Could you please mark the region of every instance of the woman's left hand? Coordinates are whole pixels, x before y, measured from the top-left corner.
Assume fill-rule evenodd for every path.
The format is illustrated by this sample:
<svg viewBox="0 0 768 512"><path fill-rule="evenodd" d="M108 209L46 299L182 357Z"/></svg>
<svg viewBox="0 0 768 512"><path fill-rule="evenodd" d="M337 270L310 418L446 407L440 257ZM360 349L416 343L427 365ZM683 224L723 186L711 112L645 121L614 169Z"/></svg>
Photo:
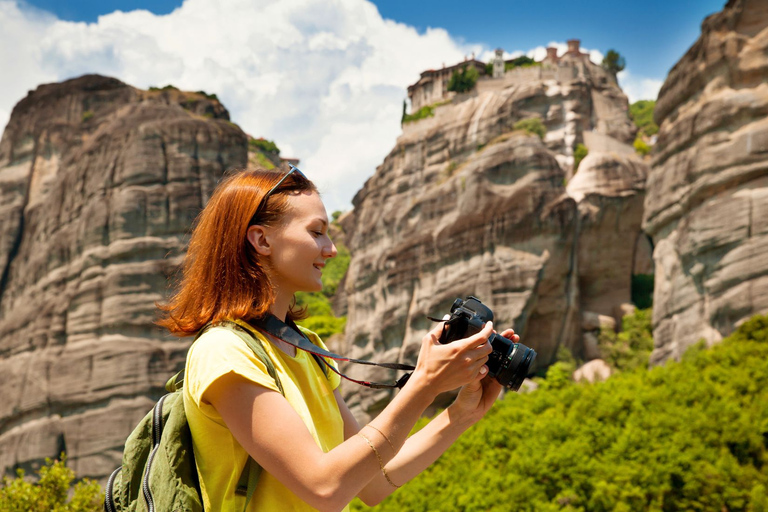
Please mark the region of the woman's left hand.
<svg viewBox="0 0 768 512"><path fill-rule="evenodd" d="M495 379L487 376L488 370L487 366L484 366L480 373L487 375L483 378L472 382L462 387L454 403L448 408L451 413L455 413L461 421L466 421L473 424L480 420L487 412L491 407L498 397L503 386ZM500 334L516 343L519 342L519 336L515 334L513 329L507 329Z"/></svg>

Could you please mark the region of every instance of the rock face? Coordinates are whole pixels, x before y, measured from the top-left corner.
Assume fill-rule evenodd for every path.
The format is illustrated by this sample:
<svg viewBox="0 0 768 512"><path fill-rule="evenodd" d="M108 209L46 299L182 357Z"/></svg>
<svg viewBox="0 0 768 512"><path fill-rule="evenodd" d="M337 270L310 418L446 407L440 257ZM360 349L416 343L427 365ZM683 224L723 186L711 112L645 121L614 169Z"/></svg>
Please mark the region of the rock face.
<svg viewBox="0 0 768 512"><path fill-rule="evenodd" d="M344 297L336 302L345 305L348 317L344 349L348 356L386 361L415 361L421 338L432 326L427 316L443 316L456 298L474 294L493 309L498 328L513 326L526 344L538 350L537 365L550 365L561 345L583 356L582 314L614 316L617 307L630 301L630 283L636 258L650 260L650 244L639 244L646 169L643 163L623 154L592 151L571 181L574 145L585 141L584 133L594 133L596 139L623 147L633 136L625 95L599 67L585 61L582 71L569 82L535 81L492 89L479 87L475 92L457 96L450 105L435 107L435 117L406 124L397 144L354 200L355 210L342 219L352 259L344 284ZM344 383L343 394L361 421L377 413L392 397L388 391L372 391ZM548 129L545 139L512 129L517 120L538 116ZM369 380L392 381L393 373L352 365L345 369L352 375Z"/></svg>
<svg viewBox="0 0 768 512"><path fill-rule="evenodd" d="M40 86L16 106L0 143L0 376L0 468L8 472L15 467L30 467L65 450L78 477L103 478L119 464L123 441L161 393L166 378L182 365L189 342L171 338L152 325L156 317L155 302L166 298L168 275L174 271L183 254L190 225L225 170L247 162L247 136L231 122L222 104L201 94L174 91L141 91L109 77L86 76L63 83Z"/></svg>
<svg viewBox="0 0 768 512"><path fill-rule="evenodd" d="M671 71L659 95L655 115L660 131L649 178L645 209L644 228L653 237L655 245L654 339L656 346L651 359L653 363L679 357L686 348L702 338L711 343L731 333L740 322L755 314L768 311L768 124L768 7L763 0L731 0L722 12L709 17L702 23L702 35Z"/></svg>

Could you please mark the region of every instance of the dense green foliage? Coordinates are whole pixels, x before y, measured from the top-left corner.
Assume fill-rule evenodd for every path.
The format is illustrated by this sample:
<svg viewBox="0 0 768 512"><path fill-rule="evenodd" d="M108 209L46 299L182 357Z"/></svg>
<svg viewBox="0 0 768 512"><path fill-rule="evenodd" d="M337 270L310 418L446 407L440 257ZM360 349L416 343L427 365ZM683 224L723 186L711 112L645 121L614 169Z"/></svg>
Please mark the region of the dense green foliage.
<svg viewBox="0 0 768 512"><path fill-rule="evenodd" d="M654 100L640 100L630 105L629 110L629 115L641 133L646 136L651 136L658 133L659 127L654 121L653 117L656 101Z"/></svg>
<svg viewBox="0 0 768 512"><path fill-rule="evenodd" d="M531 134L538 135L540 139L544 140L543 139L546 134L546 128L540 118L536 117L532 117L518 121L513 125L513 129L518 130L523 130Z"/></svg>
<svg viewBox="0 0 768 512"><path fill-rule="evenodd" d="M37 482L26 481L24 470L19 469L15 480L4 476L0 490L0 510L7 512L94 512L102 511L103 495L98 483L86 479L72 486L75 476L73 471L65 465L65 457L62 453L61 460L55 461L46 458L46 464L37 472L39 477ZM71 499L68 498L71 490Z"/></svg>
<svg viewBox="0 0 768 512"><path fill-rule="evenodd" d="M459 439L435 464L375 509L381 511L574 511L592 512L615 511L765 511L768 503L768 317L760 316L745 323L731 336L709 350L697 345L686 353L681 362L670 361L663 367L622 371L603 383L555 385L526 394L509 393L498 402L485 419ZM353 511L366 509L355 501Z"/></svg>
<svg viewBox="0 0 768 512"><path fill-rule="evenodd" d="M626 64L625 60L616 50L610 49L606 54L602 62L603 68L612 73L615 74L623 70Z"/></svg>
<svg viewBox="0 0 768 512"><path fill-rule="evenodd" d="M202 90L196 91L196 93L202 95L208 99L218 101L220 101L215 93L210 94Z"/></svg>
<svg viewBox="0 0 768 512"><path fill-rule="evenodd" d="M336 317L333 313L330 299L334 296L350 262L350 252L342 243L337 243L337 257L327 260L322 276L323 288L321 292L300 292L296 294L297 305L306 306L309 317L297 323L302 326L310 329L318 334L322 339L326 340L332 335L343 331L346 324L346 317Z"/></svg>
<svg viewBox="0 0 768 512"><path fill-rule="evenodd" d="M473 66L464 65L460 70L455 70L450 78L447 86L447 90L459 93L467 92L471 90L475 87L479 74L478 70Z"/></svg>
<svg viewBox="0 0 768 512"><path fill-rule="evenodd" d="M574 175L578 169L579 165L583 158L587 156L588 152L587 147L583 144L579 143L574 150L574 164L573 168L574 170Z"/></svg>
<svg viewBox="0 0 768 512"><path fill-rule="evenodd" d="M653 348L652 327L652 309L637 309L633 315L628 315L623 318L621 332L617 333L612 329L606 328L602 329L598 338L599 349L603 359L615 370L628 371L648 368L649 358Z"/></svg>
<svg viewBox="0 0 768 512"><path fill-rule="evenodd" d="M172 85L169 84L161 88L153 86L150 86L148 90L151 91L156 91L175 90L179 90L178 88Z"/></svg>
<svg viewBox="0 0 768 512"><path fill-rule="evenodd" d="M273 141L262 138L255 139L251 138L249 141L249 145L252 149L274 154L275 155L280 155L280 150Z"/></svg>

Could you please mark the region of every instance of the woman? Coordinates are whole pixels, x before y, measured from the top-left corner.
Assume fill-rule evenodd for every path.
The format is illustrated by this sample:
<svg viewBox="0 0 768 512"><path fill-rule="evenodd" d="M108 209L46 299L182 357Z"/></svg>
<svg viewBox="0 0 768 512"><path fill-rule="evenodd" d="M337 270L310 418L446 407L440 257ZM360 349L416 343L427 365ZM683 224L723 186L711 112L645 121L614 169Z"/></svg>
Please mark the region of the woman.
<svg viewBox="0 0 768 512"><path fill-rule="evenodd" d="M500 384L486 377L491 323L475 336L444 345L438 343L442 322L423 338L417 365L409 381L381 413L361 429L338 391L339 377L331 372L326 375L310 354L272 336L262 334L248 323L270 314L289 324L300 317L293 298L297 291L321 291L323 266L337 251L329 237L327 214L315 186L294 166L287 174L251 170L233 174L220 184L200 216L191 237L180 288L166 307L161 324L177 335L193 335L209 324L233 319L260 338L283 386L282 394L263 363L235 333L222 327L209 328L195 341L188 354L184 386L184 400L193 440L206 510L242 510L246 500L234 491L249 454L263 469L248 510L345 510L356 495L369 505L376 504L430 465L468 428L486 413L499 394ZM439 393L462 387L455 402L418 433L406 438L417 420ZM308 337L321 348L326 348L318 336L308 333ZM512 329L501 334L516 341Z"/></svg>

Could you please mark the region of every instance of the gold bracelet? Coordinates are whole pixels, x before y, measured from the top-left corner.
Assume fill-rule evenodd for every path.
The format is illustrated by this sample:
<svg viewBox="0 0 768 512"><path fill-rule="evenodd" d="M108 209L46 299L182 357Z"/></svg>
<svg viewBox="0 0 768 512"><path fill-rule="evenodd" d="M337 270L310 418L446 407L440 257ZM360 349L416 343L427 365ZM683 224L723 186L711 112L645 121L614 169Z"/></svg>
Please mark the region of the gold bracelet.
<svg viewBox="0 0 768 512"><path fill-rule="evenodd" d="M376 427L371 424L367 424L366 426L371 428L378 432L388 443L392 449L393 453L394 454L398 453L393 444L387 436L380 430Z"/></svg>
<svg viewBox="0 0 768 512"><path fill-rule="evenodd" d="M365 440L365 441L370 447L373 451L377 459L380 466L380 470L389 484L398 489L400 486L396 484L391 480L384 467L384 463L379 453L371 441L365 436L359 432L356 434Z"/></svg>

